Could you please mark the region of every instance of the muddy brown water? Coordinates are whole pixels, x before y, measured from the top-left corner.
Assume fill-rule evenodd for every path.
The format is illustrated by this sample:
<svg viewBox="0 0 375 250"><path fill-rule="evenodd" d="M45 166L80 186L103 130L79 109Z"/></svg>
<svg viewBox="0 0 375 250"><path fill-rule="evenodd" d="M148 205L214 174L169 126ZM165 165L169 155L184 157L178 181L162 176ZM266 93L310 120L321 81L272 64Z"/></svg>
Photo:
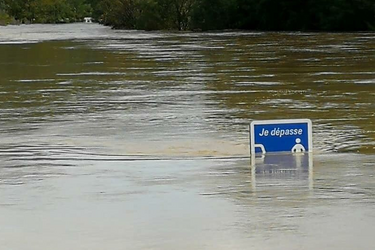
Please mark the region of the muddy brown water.
<svg viewBox="0 0 375 250"><path fill-rule="evenodd" d="M285 33L239 32L184 33L129 31L117 31L95 24L68 24L64 25L28 25L0 27L0 241L1 249L271 249L368 249L375 244L373 233L375 225L375 33ZM310 118L313 123L314 154L299 157L285 156L270 156L257 160L255 169L250 167L248 125L252 119Z"/></svg>

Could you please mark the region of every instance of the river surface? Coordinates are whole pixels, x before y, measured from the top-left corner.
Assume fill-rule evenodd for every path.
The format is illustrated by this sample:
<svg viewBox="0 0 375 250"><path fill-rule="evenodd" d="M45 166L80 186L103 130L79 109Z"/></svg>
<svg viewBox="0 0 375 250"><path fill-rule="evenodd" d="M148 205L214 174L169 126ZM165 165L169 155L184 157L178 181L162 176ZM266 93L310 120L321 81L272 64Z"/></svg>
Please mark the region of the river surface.
<svg viewBox="0 0 375 250"><path fill-rule="evenodd" d="M373 233L375 229L375 33L303 33L235 32L188 33L121 31L94 24L66 24L62 25L28 25L0 27L0 249L15 250L112 249L166 249L271 249L289 250L312 249L371 249L375 244ZM280 155L257 159L254 167L250 167L249 146L249 124L252 119L308 118L313 121L314 154L299 156Z"/></svg>

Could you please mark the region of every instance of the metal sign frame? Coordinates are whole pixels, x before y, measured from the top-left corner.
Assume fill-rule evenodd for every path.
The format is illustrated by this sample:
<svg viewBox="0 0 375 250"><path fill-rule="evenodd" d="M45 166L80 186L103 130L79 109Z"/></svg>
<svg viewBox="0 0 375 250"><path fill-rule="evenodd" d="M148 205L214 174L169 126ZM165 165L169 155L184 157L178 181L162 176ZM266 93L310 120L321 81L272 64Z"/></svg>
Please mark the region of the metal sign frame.
<svg viewBox="0 0 375 250"><path fill-rule="evenodd" d="M260 154L266 154L267 152L265 146L262 144L257 144L256 141L255 131L255 127L259 125L267 125L272 126L274 124L275 128L279 125L284 126L290 124L291 126L297 124L302 125L306 124L307 126L307 134L308 140L307 144L308 150L305 151L308 152L312 152L313 147L312 136L312 123L310 119L281 119L277 120L255 120L250 123L250 154L255 156L256 152L256 148L258 148L263 152ZM288 153L286 152L292 153L291 149L290 151L284 150L280 150L282 151L273 151L269 153ZM280 142L282 141L280 138Z"/></svg>

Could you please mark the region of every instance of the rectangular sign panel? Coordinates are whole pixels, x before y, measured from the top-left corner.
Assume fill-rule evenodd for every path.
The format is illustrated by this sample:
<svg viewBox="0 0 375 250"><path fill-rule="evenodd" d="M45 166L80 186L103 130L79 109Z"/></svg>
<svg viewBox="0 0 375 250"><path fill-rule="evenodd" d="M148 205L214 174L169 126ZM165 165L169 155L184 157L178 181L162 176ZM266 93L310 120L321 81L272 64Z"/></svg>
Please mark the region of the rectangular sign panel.
<svg viewBox="0 0 375 250"><path fill-rule="evenodd" d="M310 119L287 119L285 120L263 120L250 122L250 146L251 154L262 153L269 153L288 152L292 153L307 152L312 152L312 124Z"/></svg>

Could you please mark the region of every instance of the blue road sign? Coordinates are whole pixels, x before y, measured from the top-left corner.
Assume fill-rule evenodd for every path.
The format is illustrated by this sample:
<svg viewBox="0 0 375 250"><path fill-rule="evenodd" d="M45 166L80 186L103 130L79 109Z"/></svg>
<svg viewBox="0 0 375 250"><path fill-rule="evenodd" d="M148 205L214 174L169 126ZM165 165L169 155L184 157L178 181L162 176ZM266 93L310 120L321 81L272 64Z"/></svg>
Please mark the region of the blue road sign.
<svg viewBox="0 0 375 250"><path fill-rule="evenodd" d="M250 144L251 154L262 153L269 153L288 152L292 153L307 152L312 152L312 124L310 119L289 119L287 120L271 120L253 121L250 125Z"/></svg>

